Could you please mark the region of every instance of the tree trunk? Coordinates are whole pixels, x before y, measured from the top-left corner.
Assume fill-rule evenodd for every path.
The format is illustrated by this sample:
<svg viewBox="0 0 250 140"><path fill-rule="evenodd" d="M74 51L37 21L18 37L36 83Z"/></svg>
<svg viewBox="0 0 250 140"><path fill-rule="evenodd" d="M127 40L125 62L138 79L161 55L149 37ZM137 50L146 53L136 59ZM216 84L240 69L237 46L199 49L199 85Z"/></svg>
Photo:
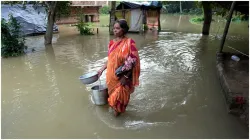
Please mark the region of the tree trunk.
<svg viewBox="0 0 250 140"><path fill-rule="evenodd" d="M206 1L202 1L202 3L204 14L204 20L202 32L203 35L209 35L210 26L212 19L212 9L210 3L211 2Z"/></svg>
<svg viewBox="0 0 250 140"><path fill-rule="evenodd" d="M115 15L116 1L111 1L111 6L110 19L109 29L110 35L113 35L113 28L115 21Z"/></svg>
<svg viewBox="0 0 250 140"><path fill-rule="evenodd" d="M50 1L46 2L45 2L47 6L48 10L48 14L47 25L45 36L44 35L45 41L45 45L50 44L52 43L53 33L53 28L55 20L56 14L56 9L57 1L48 2Z"/></svg>
<svg viewBox="0 0 250 140"><path fill-rule="evenodd" d="M182 9L181 0L180 3L180 13L182 13Z"/></svg>

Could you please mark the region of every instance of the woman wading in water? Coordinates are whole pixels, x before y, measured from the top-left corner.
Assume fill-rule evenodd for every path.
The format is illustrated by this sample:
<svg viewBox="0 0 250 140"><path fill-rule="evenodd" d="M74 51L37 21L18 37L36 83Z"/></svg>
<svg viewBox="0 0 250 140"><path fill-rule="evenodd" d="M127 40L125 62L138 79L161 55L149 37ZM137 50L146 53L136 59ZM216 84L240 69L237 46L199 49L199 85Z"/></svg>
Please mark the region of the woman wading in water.
<svg viewBox="0 0 250 140"><path fill-rule="evenodd" d="M108 97L108 102L110 106L114 111L115 116L119 115L120 113L124 113L129 102L130 94L134 92L135 87L139 85L140 65L140 61L137 48L136 49L135 41L125 36L129 29L126 21L123 19L115 22L113 31L116 38L109 42L108 49L108 60L104 66L98 71L99 77L100 77L103 71L107 68L106 78L106 82L108 89L109 99Z"/></svg>

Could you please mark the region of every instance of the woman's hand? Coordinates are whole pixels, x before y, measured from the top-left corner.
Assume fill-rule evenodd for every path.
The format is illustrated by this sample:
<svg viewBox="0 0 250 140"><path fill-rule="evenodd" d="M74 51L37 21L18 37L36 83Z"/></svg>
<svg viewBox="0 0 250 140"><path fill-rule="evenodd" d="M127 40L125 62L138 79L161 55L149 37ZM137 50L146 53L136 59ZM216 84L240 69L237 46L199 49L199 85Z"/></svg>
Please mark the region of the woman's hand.
<svg viewBox="0 0 250 140"><path fill-rule="evenodd" d="M99 70L98 71L98 78L102 75L103 71L107 68L107 62L109 61L105 62L104 66Z"/></svg>
<svg viewBox="0 0 250 140"><path fill-rule="evenodd" d="M103 69L99 69L101 70L98 70L98 78L101 76L104 70Z"/></svg>
<svg viewBox="0 0 250 140"><path fill-rule="evenodd" d="M129 79L124 76L121 76L123 77L119 77L121 78L119 79L122 86L128 85Z"/></svg>

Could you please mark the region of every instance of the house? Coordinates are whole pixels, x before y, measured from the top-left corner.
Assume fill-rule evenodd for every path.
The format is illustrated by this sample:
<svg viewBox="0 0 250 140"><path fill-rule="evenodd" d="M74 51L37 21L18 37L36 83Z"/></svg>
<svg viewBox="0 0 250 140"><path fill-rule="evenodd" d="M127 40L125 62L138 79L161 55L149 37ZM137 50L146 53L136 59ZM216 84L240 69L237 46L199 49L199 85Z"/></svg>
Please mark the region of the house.
<svg viewBox="0 0 250 140"><path fill-rule="evenodd" d="M78 22L78 15L81 11L84 15L84 21L87 22L99 22L99 10L102 6L107 5L108 5L108 1L72 1L72 3L70 7L70 16L68 17L63 17L56 21L56 24L74 24Z"/></svg>
<svg viewBox="0 0 250 140"><path fill-rule="evenodd" d="M162 7L162 6L161 2L156 1L148 2L135 2L131 1L127 2L126 1L122 1L116 8L116 14L115 12L116 19L126 19L130 28L129 27L129 32L138 32L141 30L143 30L145 24L149 29L155 28L159 30L160 30L160 11Z"/></svg>

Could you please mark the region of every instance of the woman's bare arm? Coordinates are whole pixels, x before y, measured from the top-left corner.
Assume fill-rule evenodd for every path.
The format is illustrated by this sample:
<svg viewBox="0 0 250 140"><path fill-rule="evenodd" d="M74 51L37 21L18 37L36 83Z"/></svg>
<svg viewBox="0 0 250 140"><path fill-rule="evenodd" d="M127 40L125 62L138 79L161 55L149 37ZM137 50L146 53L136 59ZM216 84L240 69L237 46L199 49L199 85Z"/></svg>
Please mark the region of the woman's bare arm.
<svg viewBox="0 0 250 140"><path fill-rule="evenodd" d="M98 76L100 77L105 69L107 68L107 65L108 61L106 61L103 66L98 72Z"/></svg>

